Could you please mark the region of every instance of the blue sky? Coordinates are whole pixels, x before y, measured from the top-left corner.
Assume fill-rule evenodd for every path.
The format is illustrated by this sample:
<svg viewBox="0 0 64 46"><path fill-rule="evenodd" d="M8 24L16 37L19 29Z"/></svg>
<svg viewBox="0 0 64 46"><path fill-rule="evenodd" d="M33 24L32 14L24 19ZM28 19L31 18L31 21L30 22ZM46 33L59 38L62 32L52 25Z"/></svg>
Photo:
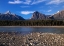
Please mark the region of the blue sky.
<svg viewBox="0 0 64 46"><path fill-rule="evenodd" d="M53 14L57 12L58 11L64 10L64 0L0 0L0 13L4 13L9 10L10 12L11 10L11 12L23 17L23 18L27 19L31 18L33 12L36 11L40 11L38 12L48 15L46 14L50 15L48 14Z"/></svg>

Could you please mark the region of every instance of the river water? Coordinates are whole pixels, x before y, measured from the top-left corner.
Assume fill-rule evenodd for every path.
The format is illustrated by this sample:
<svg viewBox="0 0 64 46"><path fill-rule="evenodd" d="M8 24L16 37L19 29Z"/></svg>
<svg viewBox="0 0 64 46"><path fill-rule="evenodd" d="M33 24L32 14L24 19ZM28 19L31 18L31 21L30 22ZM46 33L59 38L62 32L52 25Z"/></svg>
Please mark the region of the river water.
<svg viewBox="0 0 64 46"><path fill-rule="evenodd" d="M22 26L15 27L11 27L7 26L9 27L0 27L0 32L4 32L2 31L7 32L21 32L22 34L26 34L34 32L38 32L49 33L53 33L64 34L64 27L20 27Z"/></svg>

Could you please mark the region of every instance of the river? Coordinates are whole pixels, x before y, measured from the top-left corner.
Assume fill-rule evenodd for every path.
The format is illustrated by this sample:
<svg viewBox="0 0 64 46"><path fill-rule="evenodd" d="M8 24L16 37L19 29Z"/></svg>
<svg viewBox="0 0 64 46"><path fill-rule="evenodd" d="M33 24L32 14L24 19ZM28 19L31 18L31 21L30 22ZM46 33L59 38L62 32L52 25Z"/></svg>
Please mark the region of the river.
<svg viewBox="0 0 64 46"><path fill-rule="evenodd" d="M11 27L7 26L9 27L5 26L7 27L3 26L3 28L1 25L0 30L0 32L4 32L2 31L7 32L21 32L22 34L26 34L34 32L38 32L47 33L55 33L60 34L64 34L64 27L24 27L20 26L16 27L15 26Z"/></svg>

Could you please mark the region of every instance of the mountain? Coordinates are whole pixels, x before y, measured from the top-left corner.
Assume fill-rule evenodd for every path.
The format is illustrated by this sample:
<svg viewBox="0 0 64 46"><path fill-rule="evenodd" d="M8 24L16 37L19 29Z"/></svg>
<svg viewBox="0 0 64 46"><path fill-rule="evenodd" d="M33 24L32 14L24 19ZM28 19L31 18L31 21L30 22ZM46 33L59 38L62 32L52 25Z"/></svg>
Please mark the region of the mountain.
<svg viewBox="0 0 64 46"><path fill-rule="evenodd" d="M35 20L39 19L48 20L48 19L55 20L64 20L64 10L60 11L58 11L58 12L52 15L47 15L40 13L37 11L34 12L31 18L33 20L34 19Z"/></svg>
<svg viewBox="0 0 64 46"><path fill-rule="evenodd" d="M52 15L46 15L41 13L37 11L34 12L30 20L46 20L50 19L53 20L64 20L64 10L60 11L58 11L58 12ZM6 12L2 14L1 12L0 15L0 20L26 20L24 18L18 15L14 14L9 11Z"/></svg>
<svg viewBox="0 0 64 46"><path fill-rule="evenodd" d="M64 10L60 11L57 12L57 13L50 17L54 17L55 20L64 20Z"/></svg>
<svg viewBox="0 0 64 46"><path fill-rule="evenodd" d="M9 11L5 12L4 14L0 13L0 20L24 20L24 18L22 18L22 17L12 13Z"/></svg>
<svg viewBox="0 0 64 46"><path fill-rule="evenodd" d="M46 18L45 14L40 13L37 11L35 11L32 16L31 18L32 20L41 19L46 19Z"/></svg>

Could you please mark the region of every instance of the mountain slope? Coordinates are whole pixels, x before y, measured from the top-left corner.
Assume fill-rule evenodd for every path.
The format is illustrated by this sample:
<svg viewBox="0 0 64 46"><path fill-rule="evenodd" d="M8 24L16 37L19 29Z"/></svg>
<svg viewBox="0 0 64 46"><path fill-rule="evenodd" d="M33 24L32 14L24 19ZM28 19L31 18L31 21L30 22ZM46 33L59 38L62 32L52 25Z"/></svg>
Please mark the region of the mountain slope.
<svg viewBox="0 0 64 46"><path fill-rule="evenodd" d="M7 13L1 14L0 12L0 20L24 20L24 18L22 18L22 17L15 14L13 14L9 11L5 12Z"/></svg>
<svg viewBox="0 0 64 46"><path fill-rule="evenodd" d="M51 17L54 17L54 19L59 20L64 20L64 10L59 12L58 12Z"/></svg>
<svg viewBox="0 0 64 46"><path fill-rule="evenodd" d="M64 10L60 11L59 13L59 11L53 15L47 15L37 12L39 11L34 12L31 18L31 19L38 20L36 19L41 19L46 20L44 19L49 20L49 19L54 20L64 20Z"/></svg>
<svg viewBox="0 0 64 46"><path fill-rule="evenodd" d="M35 11L32 16L31 19L36 19L34 20L39 19L46 19L46 18L45 14L40 13L37 11Z"/></svg>

